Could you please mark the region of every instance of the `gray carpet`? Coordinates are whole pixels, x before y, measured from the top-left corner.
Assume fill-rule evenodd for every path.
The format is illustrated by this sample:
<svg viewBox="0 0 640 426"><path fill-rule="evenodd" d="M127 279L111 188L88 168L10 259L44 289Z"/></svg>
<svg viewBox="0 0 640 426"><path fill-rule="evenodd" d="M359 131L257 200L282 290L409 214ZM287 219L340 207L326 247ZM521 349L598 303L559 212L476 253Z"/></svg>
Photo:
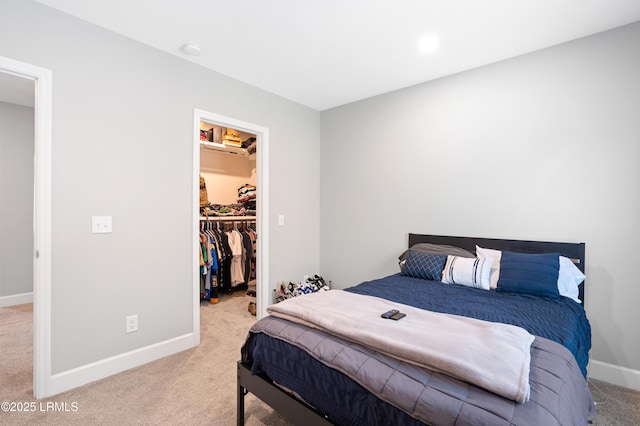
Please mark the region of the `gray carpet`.
<svg viewBox="0 0 640 426"><path fill-rule="evenodd" d="M597 405L598 411L598 415L593 419L592 424L600 426L635 426L640 425L640 392L593 379L589 379L589 383L593 398Z"/></svg>
<svg viewBox="0 0 640 426"><path fill-rule="evenodd" d="M35 401L32 396L32 314L18 309L0 308L0 401L33 402L45 404L49 402L65 403L72 409L71 403L77 403L77 411L64 413L40 411L23 413L0 413L0 424L25 425L236 425L236 363L240 356L240 348L249 328L256 320L247 309L250 298L241 293L223 297L221 303L214 305L207 302L201 305L201 344L197 347L52 397ZM251 395L246 396L246 424L251 426L270 425L287 425L278 414Z"/></svg>
<svg viewBox="0 0 640 426"><path fill-rule="evenodd" d="M236 387L236 362L247 331L255 319L247 310L248 301L253 299L239 293L225 298L217 305L203 303L201 307L201 344L197 347L44 400L34 400L32 396L32 316L29 305L0 309L0 401L33 402L37 404L64 403L71 409L77 403L77 411L55 412L0 413L0 425L235 425ZM640 425L640 393L593 379L590 384L594 398L598 403L599 414L593 419L593 424L603 426ZM279 415L251 395L246 396L246 424L250 426L270 425L283 426L288 425Z"/></svg>

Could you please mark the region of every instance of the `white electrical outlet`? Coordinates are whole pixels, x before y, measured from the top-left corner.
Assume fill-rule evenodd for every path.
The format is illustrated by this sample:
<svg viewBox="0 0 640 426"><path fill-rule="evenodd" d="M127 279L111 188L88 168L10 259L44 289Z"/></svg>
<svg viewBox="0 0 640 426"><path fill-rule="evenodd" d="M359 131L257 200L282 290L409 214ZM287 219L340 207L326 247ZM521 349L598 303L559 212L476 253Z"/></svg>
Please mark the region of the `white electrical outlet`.
<svg viewBox="0 0 640 426"><path fill-rule="evenodd" d="M126 317L126 333L130 333L133 332L138 331L138 315L132 315Z"/></svg>

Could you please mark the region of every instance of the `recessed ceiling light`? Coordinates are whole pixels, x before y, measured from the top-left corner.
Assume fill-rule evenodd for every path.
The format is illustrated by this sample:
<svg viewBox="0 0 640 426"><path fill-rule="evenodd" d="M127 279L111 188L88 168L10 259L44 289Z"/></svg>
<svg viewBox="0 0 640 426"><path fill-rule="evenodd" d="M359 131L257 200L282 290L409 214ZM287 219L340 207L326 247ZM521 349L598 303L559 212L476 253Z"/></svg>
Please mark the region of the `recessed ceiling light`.
<svg viewBox="0 0 640 426"><path fill-rule="evenodd" d="M418 39L417 46L418 50L423 54L427 54L434 53L438 48L440 43L439 39L436 35L432 34L424 34Z"/></svg>
<svg viewBox="0 0 640 426"><path fill-rule="evenodd" d="M192 56L197 56L201 54L202 53L202 49L201 48L198 44L194 43L187 43L181 46L181 51L185 54Z"/></svg>

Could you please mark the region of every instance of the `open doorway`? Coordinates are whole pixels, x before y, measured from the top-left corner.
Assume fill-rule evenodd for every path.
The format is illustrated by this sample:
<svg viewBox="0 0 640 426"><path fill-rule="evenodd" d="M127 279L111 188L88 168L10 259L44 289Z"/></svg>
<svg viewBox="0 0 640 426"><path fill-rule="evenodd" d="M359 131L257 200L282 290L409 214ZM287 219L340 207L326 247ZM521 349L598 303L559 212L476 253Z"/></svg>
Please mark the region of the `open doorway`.
<svg viewBox="0 0 640 426"><path fill-rule="evenodd" d="M192 205L194 209L193 216L192 234L194 239L193 266L194 275L193 279L194 323L194 333L197 337L197 342L200 343L200 310L201 290L199 238L201 222L200 199L201 143L201 130L207 130L215 128L218 132L222 129L234 129L241 135L249 135L255 139L256 148L255 155L255 179L257 190L255 200L255 226L258 237L256 241L255 287L256 293L256 315L258 319L266 314L266 309L269 304L268 266L269 262L268 244L269 240L268 225L268 195L269 189L268 174L269 132L267 128L253 124L201 110L195 108L194 112L193 153L193 192ZM211 147L216 149L215 145L219 145L217 139L223 135L211 135ZM202 123L207 123L204 129Z"/></svg>
<svg viewBox="0 0 640 426"><path fill-rule="evenodd" d="M34 177L34 95L35 85L32 80L0 72L0 207L0 283L0 378L0 396L10 397L17 393L22 395L33 393L33 279L34 261L33 257Z"/></svg>
<svg viewBox="0 0 640 426"><path fill-rule="evenodd" d="M6 305L22 304L31 300L33 304L33 317L32 322L33 338L32 342L33 356L33 394L35 398L42 398L49 395L51 347L51 297L51 204L50 200L51 188L51 120L52 114L51 91L51 72L52 71L0 56L0 74L6 84L4 94L8 93L10 88L26 87L33 104L31 114L31 135L8 148L2 153L11 156L8 160L22 161L26 156L26 162L30 163L26 172L31 176L27 185L28 189L21 189L11 185L5 185L3 190L13 208L19 207L29 210L27 225L19 228L31 228L26 231L27 247L21 247L19 252L28 259L20 258L31 270L26 284L4 283L5 291L12 293L0 297ZM24 117L28 122L28 112L23 111L12 102L5 102L4 113ZM13 272L5 276L13 282L20 273ZM22 144L31 142L27 150ZM15 194L16 191L28 192L28 194ZM12 235L12 239L21 237ZM9 220L15 220L8 216Z"/></svg>
<svg viewBox="0 0 640 426"><path fill-rule="evenodd" d="M0 203L3 207L0 211L0 307L6 307L33 304L33 224L34 208L33 204L34 192L34 128L35 120L34 99L35 84L32 80L5 73L0 73Z"/></svg>

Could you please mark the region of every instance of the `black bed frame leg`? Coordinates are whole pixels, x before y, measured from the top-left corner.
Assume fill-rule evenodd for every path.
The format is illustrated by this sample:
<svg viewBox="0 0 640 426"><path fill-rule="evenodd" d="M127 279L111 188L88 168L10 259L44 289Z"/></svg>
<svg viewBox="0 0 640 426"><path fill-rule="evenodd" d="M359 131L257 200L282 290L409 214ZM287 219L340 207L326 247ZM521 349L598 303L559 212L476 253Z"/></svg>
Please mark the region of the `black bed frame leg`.
<svg viewBox="0 0 640 426"><path fill-rule="evenodd" d="M237 376L237 426L244 426L245 422L244 417L244 397L247 393L243 386L242 387L240 383L239 370ZM240 367L238 363L238 370Z"/></svg>

